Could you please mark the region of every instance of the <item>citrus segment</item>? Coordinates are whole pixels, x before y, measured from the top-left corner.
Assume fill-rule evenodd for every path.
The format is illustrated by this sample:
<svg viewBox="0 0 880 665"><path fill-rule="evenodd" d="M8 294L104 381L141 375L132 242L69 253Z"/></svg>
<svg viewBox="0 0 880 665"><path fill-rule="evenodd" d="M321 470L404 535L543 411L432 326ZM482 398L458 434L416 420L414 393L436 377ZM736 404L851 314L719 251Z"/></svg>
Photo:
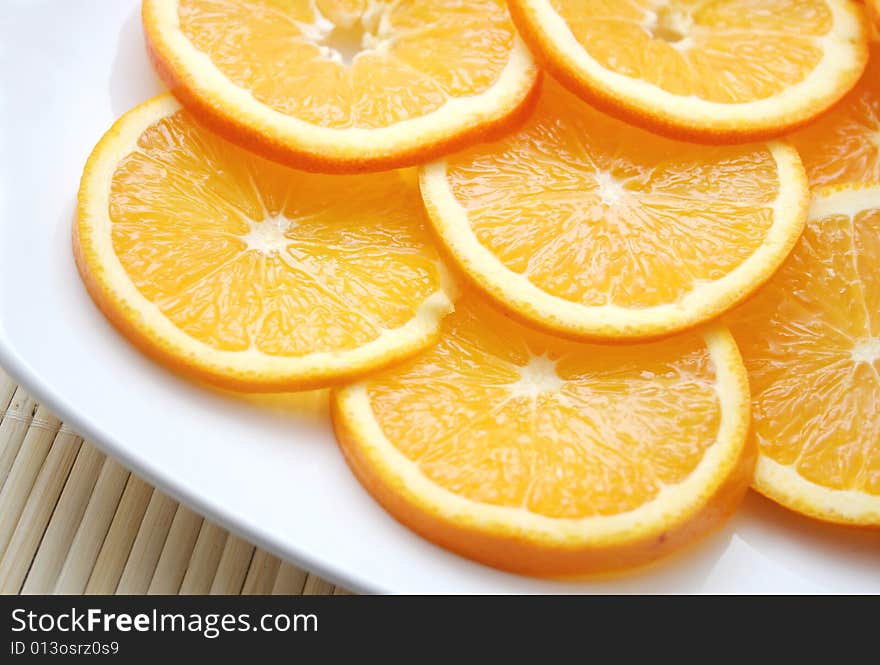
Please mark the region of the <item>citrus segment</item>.
<svg viewBox="0 0 880 665"><path fill-rule="evenodd" d="M476 140L522 116L537 80L537 68L513 27L503 0L416 0L408 3L389 0L245 0L144 0L143 20L148 42L158 71L185 105L213 130L270 158L298 167L330 172L377 170L410 164Z"/></svg>
<svg viewBox="0 0 880 665"><path fill-rule="evenodd" d="M869 18L871 19L872 25L871 36L876 41L880 35L880 0L866 0L866 4Z"/></svg>
<svg viewBox="0 0 880 665"><path fill-rule="evenodd" d="M857 80L866 62L866 28L862 10L848 0L784 0L771 5L751 0L726 0L719 2L632 0L509 0L510 11L524 38L550 72L578 94L607 111L650 129L705 142L736 142L775 135L809 121L836 102Z"/></svg>
<svg viewBox="0 0 880 665"><path fill-rule="evenodd" d="M172 97L166 95L152 99L123 116L97 145L85 168L79 196L79 217L75 227L75 250L79 268L93 297L111 320L138 343L173 367L225 386L251 390L301 388L351 376L415 352L434 341L439 319L451 309L444 270L430 244L414 176L404 173L331 177L300 172L259 158L200 128Z"/></svg>
<svg viewBox="0 0 880 665"><path fill-rule="evenodd" d="M801 155L811 186L816 187L855 182L869 182L880 181L880 44L872 44L870 50L871 55L867 69L857 85L843 100L815 122L790 135L789 139Z"/></svg>
<svg viewBox="0 0 880 665"><path fill-rule="evenodd" d="M490 565L536 575L572 575L643 563L670 552L718 525L731 513L748 484L755 455L746 443L749 416L747 380L732 337L722 328L643 345L606 347L561 340L519 325L471 296L465 296L444 322L440 343L411 360L334 393L334 422L340 444L354 472L372 494L395 517L438 544Z"/></svg>
<svg viewBox="0 0 880 665"><path fill-rule="evenodd" d="M605 116L548 81L532 118L523 129L492 144L482 144L422 168L421 189L433 224L453 260L474 283L511 312L543 328L581 338L613 339L657 337L696 324L722 312L755 290L778 267L802 231L809 194L797 151L780 142L713 147L685 143L659 137Z"/></svg>
<svg viewBox="0 0 880 665"><path fill-rule="evenodd" d="M760 452L754 484L757 489L783 505L816 518L839 523L880 526L880 267L880 185L856 185L820 189L815 196L806 230L790 258L756 297L727 316L742 351L752 386L754 429Z"/></svg>

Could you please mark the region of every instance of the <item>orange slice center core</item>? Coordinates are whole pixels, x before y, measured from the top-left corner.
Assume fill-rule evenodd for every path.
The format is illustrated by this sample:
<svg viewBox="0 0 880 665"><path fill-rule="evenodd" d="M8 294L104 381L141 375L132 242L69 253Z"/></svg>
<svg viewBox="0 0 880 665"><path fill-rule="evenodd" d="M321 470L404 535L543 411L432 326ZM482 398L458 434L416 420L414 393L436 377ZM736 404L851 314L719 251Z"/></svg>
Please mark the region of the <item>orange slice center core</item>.
<svg viewBox="0 0 880 665"><path fill-rule="evenodd" d="M291 229L293 225L293 221L281 215L267 217L261 221L248 220L249 232L240 238L246 243L248 250L252 250L267 256L280 255L291 242L286 235Z"/></svg>
<svg viewBox="0 0 880 665"><path fill-rule="evenodd" d="M665 41L674 48L681 50L688 47L691 41L689 34L693 26L693 19L690 13L679 8L661 7L655 12L651 11L647 12L647 19L643 25L653 38Z"/></svg>
<svg viewBox="0 0 880 665"><path fill-rule="evenodd" d="M597 191L600 200L605 206L612 207L620 204L626 195L626 191L622 181L617 179L614 175L606 171L600 171L596 173Z"/></svg>
<svg viewBox="0 0 880 665"><path fill-rule="evenodd" d="M391 27L388 15L388 5L371 5L361 13L346 13L331 18L323 15L316 9L316 19L314 23L300 25L304 38L319 47L322 56L326 59L349 67L359 55L376 51L381 51L390 44Z"/></svg>
<svg viewBox="0 0 880 665"><path fill-rule="evenodd" d="M857 364L862 363L873 364L880 359L880 338L875 337L863 340L857 343L852 351L852 359Z"/></svg>
<svg viewBox="0 0 880 665"><path fill-rule="evenodd" d="M535 398L544 393L557 393L563 386L565 382L557 372L555 362L545 355L531 356L527 364L516 368L519 374L519 379L510 385L509 390L514 398L520 397Z"/></svg>

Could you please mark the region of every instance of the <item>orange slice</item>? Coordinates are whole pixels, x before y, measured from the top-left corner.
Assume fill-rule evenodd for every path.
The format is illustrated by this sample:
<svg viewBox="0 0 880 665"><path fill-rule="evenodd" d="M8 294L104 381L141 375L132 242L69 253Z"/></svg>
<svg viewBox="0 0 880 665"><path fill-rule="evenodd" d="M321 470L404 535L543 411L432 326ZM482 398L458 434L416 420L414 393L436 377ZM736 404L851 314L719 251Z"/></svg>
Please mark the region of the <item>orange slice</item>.
<svg viewBox="0 0 880 665"><path fill-rule="evenodd" d="M816 187L855 182L880 181L880 44L871 44L871 57L865 73L857 85L843 100L815 122L792 134L789 139L801 155L811 186Z"/></svg>
<svg viewBox="0 0 880 665"><path fill-rule="evenodd" d="M522 130L495 143L481 145L423 167L420 187L433 224L451 257L474 284L513 314L543 329L578 338L615 340L659 337L713 318L753 292L781 264L803 228L809 194L798 152L781 142L715 147L684 143L659 137L603 115L548 81L533 117Z"/></svg>
<svg viewBox="0 0 880 665"><path fill-rule="evenodd" d="M735 344L727 329L715 328L649 344L604 347L561 340L519 325L467 295L443 324L441 342L412 360L336 391L331 402L335 429L347 461L367 490L398 520L439 545L494 567L541 576L572 576L646 563L680 548L721 524L732 513L750 482L755 450L748 442L749 404L747 377Z"/></svg>
<svg viewBox="0 0 880 665"><path fill-rule="evenodd" d="M876 40L880 34L880 0L867 0L866 4L869 16L872 22L872 37Z"/></svg>
<svg viewBox="0 0 880 665"><path fill-rule="evenodd" d="M880 526L880 184L859 184L818 190L804 235L787 262L755 298L727 318L743 353L753 392L754 430L760 453L753 487L788 508L819 519L846 524Z"/></svg>
<svg viewBox="0 0 880 665"><path fill-rule="evenodd" d="M435 342L440 319L452 309L444 270L430 244L414 174L395 172L373 175L334 177L303 173L261 159L200 128L169 94L150 100L124 115L99 142L84 168L73 242L78 267L92 297L111 321L137 345L172 368L225 387L252 391L297 389L339 381L405 357Z"/></svg>
<svg viewBox="0 0 880 665"><path fill-rule="evenodd" d="M866 63L866 24L862 9L849 0L781 0L772 3L743 0L704 2L680 0L508 0L512 15L524 38L548 70L571 89L600 108L649 129L702 142L738 142L773 136L809 121L840 99L856 82Z"/></svg>
<svg viewBox="0 0 880 665"><path fill-rule="evenodd" d="M502 131L525 115L539 74L528 50L515 32L503 0L292 0L144 0L142 16L148 45L158 72L188 109L211 129L266 157L296 167L323 172L373 171L413 164L482 139L489 132Z"/></svg>

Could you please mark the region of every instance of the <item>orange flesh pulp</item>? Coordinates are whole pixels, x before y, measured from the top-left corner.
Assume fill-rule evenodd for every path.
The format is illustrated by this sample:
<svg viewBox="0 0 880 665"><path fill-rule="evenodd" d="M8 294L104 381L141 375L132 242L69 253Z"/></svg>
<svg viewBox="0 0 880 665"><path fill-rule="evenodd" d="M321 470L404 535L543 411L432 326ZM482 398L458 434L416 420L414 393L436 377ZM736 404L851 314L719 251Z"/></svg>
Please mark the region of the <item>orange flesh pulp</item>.
<svg viewBox="0 0 880 665"><path fill-rule="evenodd" d="M880 182L880 44L871 44L868 67L856 87L840 102L816 121L789 137L801 155L811 186L815 187L850 182Z"/></svg>
<svg viewBox="0 0 880 665"><path fill-rule="evenodd" d="M577 41L601 66L615 73L645 81L676 95L689 96L716 103L740 103L768 98L803 80L822 58L823 52L814 41L829 32L834 19L823 0L781 0L771 3L742 0L707 2L703 0L670 0L659 3L655 0L551 0L551 4L568 25Z"/></svg>
<svg viewBox="0 0 880 665"><path fill-rule="evenodd" d="M334 128L380 128L432 112L453 98L474 96L492 87L506 65L515 34L503 0L317 0L313 3L302 0L180 0L179 15L182 32L235 84L251 92L256 99L279 112L318 126Z"/></svg>
<svg viewBox="0 0 880 665"><path fill-rule="evenodd" d="M139 136L137 149L122 159L113 176L109 207L114 252L139 291L181 330L214 348L230 351L253 349L269 355L288 356L355 348L410 320L418 306L439 287L438 263L427 233L414 174L394 172L362 176L326 176L304 173L263 160L198 128L183 110L157 121Z"/></svg>
<svg viewBox="0 0 880 665"><path fill-rule="evenodd" d="M455 198L464 206L477 239L509 269L525 276L535 285L554 296L586 305L617 305L623 307L645 307L676 302L701 283L723 277L752 255L765 242L779 188L775 159L766 144L711 147L665 139L603 115L548 81L534 115L524 129L490 146L480 145L452 156L447 162L447 175Z"/></svg>
<svg viewBox="0 0 880 665"><path fill-rule="evenodd" d="M783 465L794 467L802 477L826 487L880 495L880 299L880 210L872 209L853 216L835 215L811 221L796 249L779 272L755 298L730 316L730 325L739 344L748 370L753 396L754 429L761 453Z"/></svg>
<svg viewBox="0 0 880 665"><path fill-rule="evenodd" d="M518 508L548 517L576 518L627 512L657 497L664 486L681 482L693 471L718 435L720 412L713 365L702 337L691 333L653 344L613 347L571 343L524 328L480 303L461 300L455 313L444 321L441 342L408 364L372 377L366 386L376 419L389 440L433 482L455 494L486 504Z"/></svg>

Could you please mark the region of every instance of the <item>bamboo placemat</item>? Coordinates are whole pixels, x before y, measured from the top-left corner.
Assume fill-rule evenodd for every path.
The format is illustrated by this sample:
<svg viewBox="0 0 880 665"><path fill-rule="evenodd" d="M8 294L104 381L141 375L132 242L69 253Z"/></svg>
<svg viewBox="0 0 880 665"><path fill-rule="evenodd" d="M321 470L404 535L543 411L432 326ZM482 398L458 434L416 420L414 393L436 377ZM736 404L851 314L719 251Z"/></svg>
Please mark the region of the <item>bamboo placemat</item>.
<svg viewBox="0 0 880 665"><path fill-rule="evenodd" d="M251 545L209 521L154 488L76 434L0 369L0 594L224 594L341 595L349 592Z"/></svg>

